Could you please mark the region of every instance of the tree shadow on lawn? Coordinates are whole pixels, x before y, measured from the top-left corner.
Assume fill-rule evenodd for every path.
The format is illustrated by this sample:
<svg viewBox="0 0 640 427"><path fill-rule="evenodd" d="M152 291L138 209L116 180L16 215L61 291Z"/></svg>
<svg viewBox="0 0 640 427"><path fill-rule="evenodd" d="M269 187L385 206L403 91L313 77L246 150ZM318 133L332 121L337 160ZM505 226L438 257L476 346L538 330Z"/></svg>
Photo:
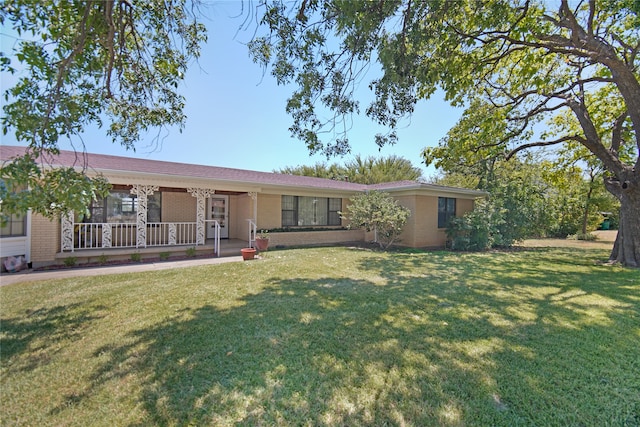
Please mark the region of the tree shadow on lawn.
<svg viewBox="0 0 640 427"><path fill-rule="evenodd" d="M536 249L515 256L508 252L487 255L479 253L457 254L444 252L372 258L364 261L362 267L377 272L392 283L422 287L429 299L438 302L436 315L449 325L456 324L449 336L450 342L475 338L468 333L473 322L479 326L476 338L499 339L502 344L487 353L493 363L492 377L499 389L503 408L510 408L514 414L513 422L572 425L640 425L640 360L637 355L640 344L640 271L603 265L599 261L603 251Z"/></svg>
<svg viewBox="0 0 640 427"><path fill-rule="evenodd" d="M52 360L54 353L60 350L59 343L82 338L82 332L90 323L103 317L101 311L106 307L98 306L88 307L84 304L76 303L46 308L41 308L27 311L26 315L15 318L1 318L0 323L2 332L0 342L0 359L8 374L23 371L29 371L48 363Z"/></svg>
<svg viewBox="0 0 640 427"><path fill-rule="evenodd" d="M259 293L244 297L242 306L222 311L210 305L184 310L157 326L134 331L131 344L100 348L95 354L108 354L109 360L93 376L95 388L114 379L133 375L143 382L140 398L149 422L158 425L280 425L404 425L515 425L638 423L640 410L634 398L640 391L637 356L638 336L620 336L638 316L638 310L627 302L637 296L637 292L611 289L606 298L620 303L601 308L602 318L590 314L588 301L557 298L572 289L594 292L599 284L589 284L589 269L561 279L549 273L546 279L535 277L535 266L518 281L510 283L504 269L500 280L472 275L483 270L500 274L499 265L487 265L486 258L469 258L456 274L441 274L452 262L445 255L423 256L397 254L369 257L360 268L378 270L387 282L379 284L363 280L330 277L315 280L271 278L269 286ZM556 287L560 290L537 294L536 288ZM424 274L412 274L416 266L424 266Z"/></svg>

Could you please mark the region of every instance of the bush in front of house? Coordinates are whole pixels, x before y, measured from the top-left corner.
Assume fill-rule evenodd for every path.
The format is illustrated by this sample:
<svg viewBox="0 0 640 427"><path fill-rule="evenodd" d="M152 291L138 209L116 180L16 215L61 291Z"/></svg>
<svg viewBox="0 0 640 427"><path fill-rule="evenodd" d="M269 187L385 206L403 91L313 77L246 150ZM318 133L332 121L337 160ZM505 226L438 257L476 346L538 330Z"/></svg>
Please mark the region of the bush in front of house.
<svg viewBox="0 0 640 427"><path fill-rule="evenodd" d="M464 216L452 218L449 223L446 231L449 248L453 250L468 251L479 251L486 250L492 247L505 244L504 237L501 232L501 228L505 222L503 216L503 209L497 207L488 200L477 200L473 211L468 212Z"/></svg>
<svg viewBox="0 0 640 427"><path fill-rule="evenodd" d="M387 249L394 243L399 241L399 237L411 213L409 209L398 204L396 200L387 193L376 191L369 192L355 196L350 199L350 204L344 213L340 212L341 216L350 221L351 228L365 228L367 231L376 231L376 241L382 249Z"/></svg>

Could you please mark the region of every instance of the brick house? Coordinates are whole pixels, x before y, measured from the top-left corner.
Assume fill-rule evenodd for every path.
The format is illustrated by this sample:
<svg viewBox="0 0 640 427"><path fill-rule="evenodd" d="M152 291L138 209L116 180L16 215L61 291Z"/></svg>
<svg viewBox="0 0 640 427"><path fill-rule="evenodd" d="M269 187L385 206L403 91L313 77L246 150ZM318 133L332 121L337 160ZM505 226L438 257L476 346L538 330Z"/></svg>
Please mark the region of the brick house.
<svg viewBox="0 0 640 427"><path fill-rule="evenodd" d="M412 212L398 244L409 247L443 247L446 241L445 224L449 217L462 215L473 208L475 199L486 196L484 192L408 181L369 185L327 179L208 166L95 154L80 154L70 151L61 151L51 166L73 166L86 162L88 175L102 174L113 186L109 196L92 204L89 216L73 213L54 221L29 212L21 216L14 216L3 226L0 238L0 257L23 256L34 267L63 263L66 258L73 257L79 262L109 258L129 258L134 252L144 257L156 257L161 253L176 255L190 250L212 252L218 255L239 254L239 248L253 245L257 230L270 229L270 247L281 247L373 241L374 235L359 229L351 229L338 213L346 208L352 196L371 190L386 191ZM24 153L24 147L1 146L0 161L6 162Z"/></svg>

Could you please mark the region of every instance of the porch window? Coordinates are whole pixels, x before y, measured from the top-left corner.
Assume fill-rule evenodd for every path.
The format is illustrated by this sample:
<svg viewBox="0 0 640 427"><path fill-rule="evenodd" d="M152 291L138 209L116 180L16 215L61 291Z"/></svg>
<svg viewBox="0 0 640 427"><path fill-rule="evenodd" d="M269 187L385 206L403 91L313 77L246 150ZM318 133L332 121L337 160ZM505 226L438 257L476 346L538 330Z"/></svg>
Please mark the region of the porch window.
<svg viewBox="0 0 640 427"><path fill-rule="evenodd" d="M456 199L454 198L438 197L438 228L446 228L451 218L455 217L456 213Z"/></svg>
<svg viewBox="0 0 640 427"><path fill-rule="evenodd" d="M330 198L299 196L282 195L282 227L295 226L326 226L341 225L341 221L339 212L342 206L342 198Z"/></svg>
<svg viewBox="0 0 640 427"><path fill-rule="evenodd" d="M26 214L12 214L10 215L3 215L2 221L2 226L0 230L0 237L9 237L26 236Z"/></svg>
<svg viewBox="0 0 640 427"><path fill-rule="evenodd" d="M137 196L123 190L114 190L105 198L93 202L89 209L89 216L85 218L84 222L97 223L136 223L137 203ZM161 192L157 192L147 198L147 222L152 223L157 222L161 222Z"/></svg>

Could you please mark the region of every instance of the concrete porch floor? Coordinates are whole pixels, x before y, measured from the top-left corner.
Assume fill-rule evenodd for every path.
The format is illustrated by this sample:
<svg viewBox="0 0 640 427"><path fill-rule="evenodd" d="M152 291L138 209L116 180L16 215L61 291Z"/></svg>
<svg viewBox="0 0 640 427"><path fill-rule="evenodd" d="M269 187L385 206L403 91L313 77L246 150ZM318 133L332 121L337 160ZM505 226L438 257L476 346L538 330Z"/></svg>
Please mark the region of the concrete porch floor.
<svg viewBox="0 0 640 427"><path fill-rule="evenodd" d="M156 258L164 256L168 258L186 256L189 250L195 247L196 255L213 254L214 248L214 243L213 239L207 239L204 245L158 246L143 248L107 248L85 249L56 253L56 260L60 263L64 263L66 259L75 258L77 264L81 264L96 261L101 258L105 257L109 260L121 260L130 259L133 254L139 254L142 260ZM236 239L220 239L220 257L241 256L240 249L248 246L247 241Z"/></svg>
<svg viewBox="0 0 640 427"><path fill-rule="evenodd" d="M235 256L240 255L240 249L248 247L248 242L244 240L236 239L220 239L220 257ZM213 241L205 243L210 246L211 250L213 250Z"/></svg>

